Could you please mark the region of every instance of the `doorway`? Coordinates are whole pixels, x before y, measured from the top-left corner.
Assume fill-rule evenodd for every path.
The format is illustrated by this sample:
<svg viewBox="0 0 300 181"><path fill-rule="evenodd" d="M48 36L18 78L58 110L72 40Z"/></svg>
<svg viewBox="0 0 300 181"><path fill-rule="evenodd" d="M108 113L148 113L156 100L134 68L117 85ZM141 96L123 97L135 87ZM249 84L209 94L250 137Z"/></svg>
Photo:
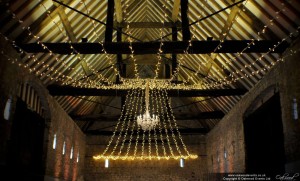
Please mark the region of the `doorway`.
<svg viewBox="0 0 300 181"><path fill-rule="evenodd" d="M244 120L244 132L245 136L246 156L246 173L264 173L272 175L282 173L286 170L284 169L285 159L284 146L283 131L281 111L280 97L279 93L277 93L264 103Z"/></svg>
<svg viewBox="0 0 300 181"><path fill-rule="evenodd" d="M20 178L23 180L43 180L44 174L43 151L45 120L40 115L35 112L28 109L26 103L19 98L17 101L15 113L12 124L11 137L9 145L9 149L7 161L8 165L8 169L7 176L11 178Z"/></svg>

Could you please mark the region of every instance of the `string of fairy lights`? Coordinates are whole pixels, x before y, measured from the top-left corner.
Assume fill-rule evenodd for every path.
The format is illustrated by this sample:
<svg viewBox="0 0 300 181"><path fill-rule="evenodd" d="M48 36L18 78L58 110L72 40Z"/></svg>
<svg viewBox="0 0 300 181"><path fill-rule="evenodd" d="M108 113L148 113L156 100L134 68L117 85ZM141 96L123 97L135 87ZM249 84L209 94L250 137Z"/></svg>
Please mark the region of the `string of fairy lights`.
<svg viewBox="0 0 300 181"><path fill-rule="evenodd" d="M183 158L186 159L195 159L199 156L192 154L190 154L180 134L175 118L171 109L169 99L165 90L159 90L155 89L151 90L150 94L152 98L151 100L150 109L153 113L157 113L160 118L159 124L154 127L153 130L141 130L140 125L138 125L133 121L139 113L141 113L146 109L143 105L143 101L144 93L143 89L131 89L127 96L121 112L122 112L114 131L106 147L102 153L93 157L96 160L104 159L115 160L146 160L159 159L157 160L166 159L166 160L173 159L178 160ZM152 145L152 136L154 139L154 145ZM179 142L182 146L183 150L180 149ZM146 139L148 142L148 147L146 144ZM158 144L159 140L163 144ZM172 149L174 144L176 149ZM152 147L156 150L152 152ZM127 146L124 144L128 141ZM130 146L135 143L134 147ZM135 132L137 136L133 136ZM143 107L143 110L138 108ZM141 142L141 145L137 144ZM130 153L134 153L131 156ZM157 133L158 130L159 136ZM137 125L137 129L135 129Z"/></svg>
<svg viewBox="0 0 300 181"><path fill-rule="evenodd" d="M169 1L170 0L164 0L163 2L162 0L163 17L162 21L161 19L161 24L163 25L161 29L160 27L160 43L159 48L157 54L157 62L155 66L156 67L155 70L155 74L154 79L157 79L159 75L159 71L161 66L163 50L162 48L163 46L164 28L165 30L164 26L165 22L168 18L167 11L167 5Z"/></svg>
<svg viewBox="0 0 300 181"><path fill-rule="evenodd" d="M88 67L93 70L94 70L93 73L97 74L100 79L105 79L105 81L110 82L110 86L103 85L99 85L99 83L92 83L96 81L87 80L91 82L90 84L80 82L76 80L74 85L74 81L71 76L66 76L59 72L53 68L47 68L47 70L54 71L64 78L65 76L68 80L68 81L72 80L74 86L79 87L86 87L107 88L105 89L113 88L117 88L120 86L113 85L113 83L99 73L91 67ZM223 85L233 83L228 81L227 77L228 78L235 76L236 76L236 78L232 80L236 81L245 78L242 76L238 77L238 74L242 74L240 73L244 71L242 69L231 73L231 75L218 80L218 84L216 83L202 84L202 87L198 85L196 86L191 86L200 88L199 87L203 88L203 84L209 87L214 87L221 86ZM263 30L262 31L257 33L258 35L259 36L264 33L269 24L272 25L275 18L278 19L279 17L279 13L286 10L283 7L282 9L275 13L278 15L269 21L270 23L264 26ZM39 37L35 35L30 31L30 27L28 27L24 26L23 29L25 29L29 31L29 35L32 35L44 48L48 50L50 55L54 54L49 50L47 46L45 46L40 40L39 42ZM252 43L249 43L247 47L245 47L243 51L239 52L236 57L231 58L230 60L225 63L229 64L231 61L235 60L242 55L244 50L248 48L252 45L254 45L254 39L252 39ZM73 68L68 67L65 63L58 58L57 57L55 58L57 62L63 62L63 64L65 68L73 70ZM185 83L191 78L191 76L187 78L189 79L183 81L184 83L183 85L179 85L175 86L176 88L177 89L182 87L186 87ZM254 73L263 72L267 69L264 67L263 69L252 73L251 75L247 75L243 74L243 75L252 77ZM59 79L52 77L50 73L46 76L51 78L51 80L56 79L56 81L61 81L66 79ZM270 53L272 49L270 49L270 51L264 54L259 58L256 60L261 60L262 58ZM59 27L57 23L53 23L58 27L59 30L63 32L63 30ZM252 65L245 65L245 69L252 66L253 64L252 62ZM74 50L76 53L78 57L80 57L78 51ZM118 73L118 69L114 68L117 76ZM23 23L23 21L19 19L18 21L19 23ZM42 66L44 67L48 67L50 66L46 64ZM16 17L16 15L12 13L13 17ZM106 55L106 57L111 60L111 58L109 58L110 57ZM168 87L174 87L174 85L170 84L172 85ZM45 64L45 63L46 62L41 62L41 64ZM45 75L41 72L41 76ZM29 56L32 57L36 57L33 55ZM93 22L95 28L95 23L93 20ZM107 54L107 53L104 49L103 51ZM211 75L207 77L214 77ZM64 32L62 34L66 36ZM187 49L190 47L190 43ZM188 51L184 52L188 54ZM34 59L35 62L38 59ZM111 63L112 65L112 61L108 61ZM179 61L179 64L181 64L181 61ZM179 65L177 73L179 71ZM101 46L103 43L100 42ZM46 7L42 5L45 9ZM99 38L99 35L96 36ZM220 44L223 42L222 40ZM50 13L49 11L46 12ZM17 45L13 45L16 46L17 48ZM83 4L85 4L84 1ZM95 29L94 32L96 32ZM199 72L198 69L197 72ZM85 6L87 9L86 5ZM39 73L38 71L37 74Z"/></svg>
<svg viewBox="0 0 300 181"><path fill-rule="evenodd" d="M138 67L137 61L135 56L133 46L132 47L133 39L129 36L128 35L127 39L129 43L129 47L130 51L131 52L129 56L133 64L134 68L133 67L134 71L134 78L139 79L140 77ZM129 6L129 1L127 0L125 0L125 8L124 8L126 13L124 13L124 20L127 20L128 24L127 22L126 32L130 35L132 35L132 33L130 25L129 12L127 12L127 10Z"/></svg>
<svg viewBox="0 0 300 181"><path fill-rule="evenodd" d="M146 80L140 78L137 64L132 45L133 39L128 35L129 47L131 51L130 57L133 63L135 75L133 79L128 79L122 78L122 84L114 84L111 79L106 77L95 69L90 63L86 63L88 67L98 79L93 79L81 72L74 76L65 75L58 70L64 69L71 72L78 71L74 68L69 66L70 62L62 57L57 56L45 45L37 34L34 34L30 27L12 11L7 11L22 27L37 43L41 45L56 62L56 66L60 64L63 65L58 69L44 60L39 61L39 54L30 54L24 51L17 45L15 41L0 33L3 38L19 51L20 55L24 56L27 60L23 62L16 58L11 57L2 49L0 53L12 63L29 70L29 72L33 73L41 78L46 77L53 81L60 82L64 85L72 85L76 87L85 87L111 89L130 89L121 110L121 115L116 125L112 135L106 147L102 153L94 157L94 159L130 160L161 159L194 159L199 156L190 153L187 148L180 133L172 110L170 101L167 94L168 89L188 90L193 89L214 88L229 85L239 80L248 78L268 71L279 62L283 62L285 59L298 53L300 49L295 49L289 48L284 55L269 63L261 63L265 58L284 42L299 35L300 26L293 32L283 38L276 44L249 64L245 64L243 68L231 71L230 75L224 75L215 82L206 82L196 83L188 85L191 79L194 82L192 75L184 79L182 84L175 84L171 82L179 75L180 66L185 64L184 56L189 56L189 50L192 46L192 40L197 38L193 32L192 37L188 42L188 46L178 61L178 66L170 79L158 79L158 74L162 58L163 50L162 51L164 31L162 27L160 30L160 47L157 53L157 61L154 79ZM150 110L159 116L160 120L153 130L142 130L135 120L137 115L141 114L146 109L143 100L146 81L149 81L150 95L152 98L150 102ZM269 20L250 42L243 50L223 63L221 68L226 69L230 66L233 66L232 62L237 60L242 57L244 52L254 44L255 40L261 40L267 28L273 25L275 20L280 18L280 13L285 12L285 4L282 2L282 8L275 12L276 16ZM97 29L97 26L94 20L90 20L92 24L94 37L101 46L107 61L110 66L109 70L113 69L115 76L121 76L112 57L114 56L107 53ZM41 0L39 6L43 7L48 16L61 35L63 40L69 40L68 36ZM213 54L220 48L221 48L226 36L229 34L240 13L245 8L247 1L245 1L233 20L232 24L224 34L218 46L214 49ZM72 46L71 41L67 41L74 52L70 55L81 61L88 61ZM212 69L204 80L219 77L221 69ZM167 6L170 2L166 0L163 3L164 25L164 20L168 19L167 12ZM247 72L258 62L264 65L259 69L248 74ZM85 1L81 1L86 11L87 15L92 16ZM131 29L128 22L127 30L127 34L132 35ZM196 70L195 75L201 72L200 67ZM37 69L34 64L40 65L42 69ZM128 8L127 0L124 7ZM100 82L109 82L105 85ZM192 31L196 31L193 26Z"/></svg>

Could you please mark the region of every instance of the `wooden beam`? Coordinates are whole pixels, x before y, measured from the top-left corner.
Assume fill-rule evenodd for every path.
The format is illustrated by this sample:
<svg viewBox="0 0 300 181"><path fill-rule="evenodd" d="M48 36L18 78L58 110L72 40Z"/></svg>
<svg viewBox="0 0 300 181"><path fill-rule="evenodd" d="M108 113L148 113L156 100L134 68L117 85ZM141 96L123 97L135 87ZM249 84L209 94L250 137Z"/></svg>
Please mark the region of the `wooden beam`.
<svg viewBox="0 0 300 181"><path fill-rule="evenodd" d="M105 38L105 42L112 42L113 28L113 24L114 8L114 0L108 0L107 7L107 12L106 25Z"/></svg>
<svg viewBox="0 0 300 181"><path fill-rule="evenodd" d="M67 16L63 7L59 4L55 2L54 1L54 5L57 6L58 10L58 14L60 18L65 29L66 33L69 38L71 42L78 42L78 41L72 27L70 22ZM86 75L90 75L92 73L89 69L87 65L86 61L83 60L83 55L81 55L81 59L82 60L78 59L73 63L76 64L71 67L74 67L75 65L75 69L73 70L76 70L78 66L81 66L84 71ZM67 71L66 74L72 74L73 71ZM63 2L66 3L67 3L67 1Z"/></svg>
<svg viewBox="0 0 300 181"><path fill-rule="evenodd" d="M122 9L121 0L114 0L115 6L116 18L118 23L121 23L123 20L122 12L123 14Z"/></svg>
<svg viewBox="0 0 300 181"><path fill-rule="evenodd" d="M77 40L70 23L66 14L64 10L63 6L61 6L58 4L54 2L54 5L58 7L58 14L61 20L65 30L68 36L72 43L73 42L77 42Z"/></svg>
<svg viewBox="0 0 300 181"><path fill-rule="evenodd" d="M189 27L188 12L188 0L181 0L181 10L182 26L182 31L183 41L186 41L191 39L191 35Z"/></svg>
<svg viewBox="0 0 300 181"><path fill-rule="evenodd" d="M165 23L159 22L124 22L120 23L114 23L114 26L117 27L127 28L129 26L131 28L172 28L174 26L181 27L182 25L182 23L180 22L172 23L174 22L163 22Z"/></svg>
<svg viewBox="0 0 300 181"><path fill-rule="evenodd" d="M69 86L49 85L47 88L52 96L125 96L129 90L130 89L106 89L86 88L82 88ZM218 96L232 96L243 95L248 91L245 89L205 89L201 90L197 89L185 90L172 89L167 91L169 97L197 97Z"/></svg>
<svg viewBox="0 0 300 181"><path fill-rule="evenodd" d="M113 19L111 24L110 26L103 22L93 17L78 10L77 9L67 5L63 3L58 0L51 0L63 6L68 8L73 11L78 13L96 22L109 27L110 28L115 30L117 29L113 27ZM133 36L128 34L129 33L122 32L122 34L124 34L140 42L141 42L143 41ZM109 4L113 3L114 5L114 1L112 2L109 0L108 3ZM114 8L111 8L110 6L112 13L114 12ZM112 15L113 17L113 14Z"/></svg>
<svg viewBox="0 0 300 181"><path fill-rule="evenodd" d="M225 11L230 8L245 1L246 0L242 0L236 3L234 3L224 8L209 15L199 19L187 25L190 26L191 26L199 22L209 18L221 12ZM162 38L168 37L168 36L172 34L173 33L169 33L165 35L164 36L159 38L153 41L158 41ZM179 32L181 29L178 29Z"/></svg>
<svg viewBox="0 0 300 181"><path fill-rule="evenodd" d="M222 43L222 47L214 51L216 47L220 44L220 41L215 40L213 41L191 41L192 46L189 48L188 53L191 54L197 54L220 53L236 53L240 52L252 42L251 40L227 40ZM278 43L275 41L261 40L259 41L255 40L251 46L244 51L244 53L264 53L269 51L269 49L274 49L269 53L283 53L289 45L287 42L283 42L275 48L273 47ZM136 54L156 54L160 46L160 42L132 42L132 46ZM80 54L105 54L102 50L102 46L98 43L70 43ZM128 42L124 42L120 43L116 42L110 43L104 43L104 47L108 54L114 54L131 54L130 45ZM173 53L178 54L184 54L187 46L188 46L188 42L179 41L173 42L165 41L167 42L163 42L164 46L162 48L164 54L169 54ZM69 43L42 43L46 46L54 53L61 54L69 54L73 53L73 49L71 48ZM25 51L29 53L49 53L49 51L40 44L36 43L23 44L19 43L18 46Z"/></svg>
<svg viewBox="0 0 300 181"><path fill-rule="evenodd" d="M178 20L179 11L180 5L180 1L182 0L174 0L174 3L172 13L172 21L175 22Z"/></svg>
<svg viewBox="0 0 300 181"><path fill-rule="evenodd" d="M234 20L238 14L241 6L243 4L239 4L233 7L232 7L231 11L227 18L225 25L223 27L218 39L222 40L226 39L231 28L233 26ZM210 71L212 66L214 65L220 69L221 69L222 65L220 63L216 62L216 57L217 59L218 54L214 53L209 56L210 57L208 62L206 75L208 75L209 71ZM239 2L236 0L235 0L234 4L235 3ZM222 70L221 72L223 72Z"/></svg>

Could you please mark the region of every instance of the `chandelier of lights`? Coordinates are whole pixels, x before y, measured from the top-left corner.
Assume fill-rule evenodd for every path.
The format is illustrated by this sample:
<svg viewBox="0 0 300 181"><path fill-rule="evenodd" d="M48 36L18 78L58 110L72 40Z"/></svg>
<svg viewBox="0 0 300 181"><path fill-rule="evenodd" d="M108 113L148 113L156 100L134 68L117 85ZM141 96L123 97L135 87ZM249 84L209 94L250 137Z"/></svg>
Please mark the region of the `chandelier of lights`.
<svg viewBox="0 0 300 181"><path fill-rule="evenodd" d="M157 124L158 124L159 120L158 116L154 114L150 115L149 110L149 82L147 79L146 83L145 94L145 105L146 109L144 114L142 115L137 116L137 124L145 131L153 129Z"/></svg>
<svg viewBox="0 0 300 181"><path fill-rule="evenodd" d="M160 89L158 84L164 84L164 82L156 79L151 79L147 80L143 79L139 79L141 87L131 86L131 87L126 96L125 102L122 107L121 114L106 147L102 153L93 157L96 160L107 160L104 162L108 164L108 160L150 160L154 159L159 160L165 159L166 160L173 159L177 160L190 159L195 159L199 156L192 154L190 154L178 129L177 123L173 114L170 101L168 97L166 89ZM135 83L137 80L133 80Z"/></svg>

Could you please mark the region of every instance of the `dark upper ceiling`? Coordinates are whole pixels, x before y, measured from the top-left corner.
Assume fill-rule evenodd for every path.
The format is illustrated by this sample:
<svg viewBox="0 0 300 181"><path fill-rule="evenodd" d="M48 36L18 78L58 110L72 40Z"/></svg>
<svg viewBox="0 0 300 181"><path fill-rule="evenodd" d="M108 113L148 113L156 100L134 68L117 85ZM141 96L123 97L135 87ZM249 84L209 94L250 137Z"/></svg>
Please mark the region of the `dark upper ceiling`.
<svg viewBox="0 0 300 181"><path fill-rule="evenodd" d="M248 0L242 1L232 0L200 1L192 0L186 1L174 0L114 0L90 0L45 0L41 1L35 0L24 1L14 0L1 0L0 32L11 41L24 48L27 52L20 52L24 66L37 75L46 86L54 84L63 85L70 84L74 86L93 87L103 88L108 85L119 83L116 74L120 74L125 78L135 78L137 74L142 78L167 78L173 67L178 66L177 83L171 84L175 90L191 87L197 90L224 89L243 89L250 90L272 67L280 58L280 54L272 52L272 48L290 43L297 37L300 24L300 2L296 0L285 1L281 0ZM181 120L178 124L183 127L205 128L210 129L238 102L242 95L221 96L212 93L203 97L199 96L184 98L179 96L172 98L173 113ZM77 122L82 129L97 129L113 125L116 118L120 113L121 101L119 97L113 96L96 96L80 94L69 95L54 96L61 105ZM74 45L72 54L59 54L54 52L55 47L42 43L64 43L69 48L75 43L87 42L84 47L87 51L91 50L89 43L94 43L101 47L104 42L108 44L111 38L113 42L127 42L118 52L115 45L110 50L105 43L104 48L113 52L97 54L80 54L79 48ZM264 53L250 50L260 43L254 44L257 40L272 40L271 47L265 45L258 49L267 48ZM33 53L28 50L28 43L43 45L44 52L38 53ZM174 62L176 50L182 43L181 53L177 55L177 66ZM120 51L130 48L130 44L134 48L127 54L120 55ZM143 51L152 48L152 53L134 53L135 49ZM235 44L230 40L251 40L242 44ZM168 42L176 40L182 42L172 45L167 51ZM225 47L229 48L225 52L236 49L233 53L218 53ZM189 35L192 42L197 41L205 44L201 47L197 44L189 43ZM60 45L56 44L57 51L66 51ZM208 47L213 42L217 43L207 53ZM157 47L153 50L152 43L157 42ZM122 37L116 30L124 32ZM158 54L160 45L163 51ZM94 120L92 125L90 120ZM124 71L126 65L126 74Z"/></svg>

